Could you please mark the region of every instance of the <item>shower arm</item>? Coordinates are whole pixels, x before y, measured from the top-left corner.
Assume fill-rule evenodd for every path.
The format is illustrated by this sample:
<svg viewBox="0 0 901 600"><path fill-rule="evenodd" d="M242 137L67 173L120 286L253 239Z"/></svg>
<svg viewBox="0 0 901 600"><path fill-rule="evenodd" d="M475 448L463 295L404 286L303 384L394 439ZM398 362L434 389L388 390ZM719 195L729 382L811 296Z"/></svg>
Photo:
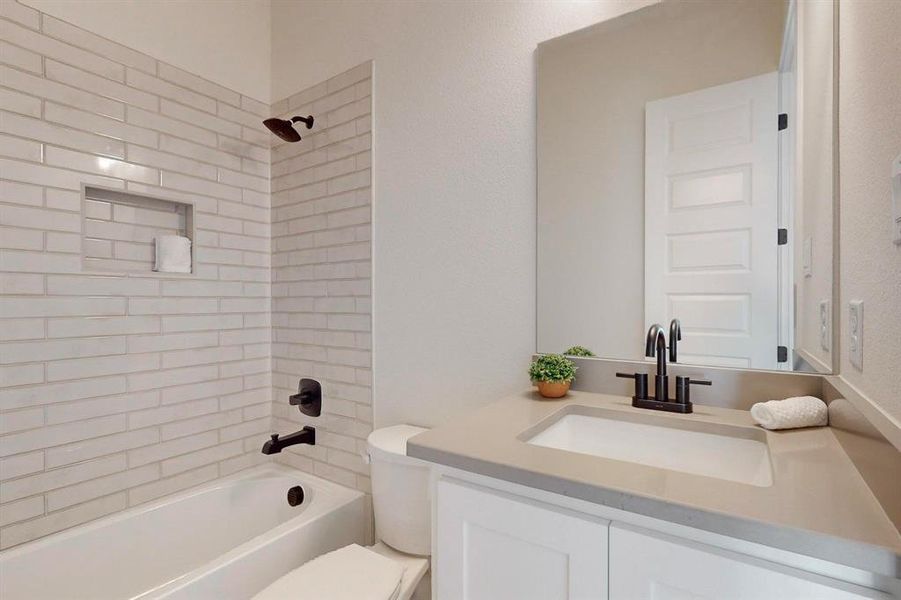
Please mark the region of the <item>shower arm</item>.
<svg viewBox="0 0 901 600"><path fill-rule="evenodd" d="M307 129L312 129L314 122L314 118L312 115L306 116L308 117L295 116L291 118L291 123L295 123L300 121L306 124Z"/></svg>

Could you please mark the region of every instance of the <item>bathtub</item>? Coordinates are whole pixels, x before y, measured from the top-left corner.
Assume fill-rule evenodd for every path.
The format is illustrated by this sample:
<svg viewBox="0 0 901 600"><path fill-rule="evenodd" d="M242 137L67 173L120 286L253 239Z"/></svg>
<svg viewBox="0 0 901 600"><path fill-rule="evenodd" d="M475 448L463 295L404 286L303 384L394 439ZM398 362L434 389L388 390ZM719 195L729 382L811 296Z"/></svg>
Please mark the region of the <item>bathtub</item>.
<svg viewBox="0 0 901 600"><path fill-rule="evenodd" d="M0 597L4 600L198 599L236 599L249 597L283 574L318 555L354 542L363 544L367 535L367 511L363 494L304 473L274 463L236 474L190 491L104 518L0 553ZM293 508L285 499L289 488L300 484L306 493L303 503Z"/></svg>

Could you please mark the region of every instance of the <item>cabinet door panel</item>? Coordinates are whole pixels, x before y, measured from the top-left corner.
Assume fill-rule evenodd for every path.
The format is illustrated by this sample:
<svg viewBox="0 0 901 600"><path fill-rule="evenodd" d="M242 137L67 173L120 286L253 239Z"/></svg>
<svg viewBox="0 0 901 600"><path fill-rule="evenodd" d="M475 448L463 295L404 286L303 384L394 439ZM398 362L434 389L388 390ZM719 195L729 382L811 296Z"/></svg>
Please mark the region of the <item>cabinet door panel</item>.
<svg viewBox="0 0 901 600"><path fill-rule="evenodd" d="M522 498L447 480L442 480L437 483L435 570L435 590L437 600L605 600L607 596L607 522Z"/></svg>
<svg viewBox="0 0 901 600"><path fill-rule="evenodd" d="M614 523L610 528L610 600L719 600L727 598L731 600L854 600L887 598L880 593L716 548L703 546L687 541L677 541L669 537L648 532L640 532Z"/></svg>

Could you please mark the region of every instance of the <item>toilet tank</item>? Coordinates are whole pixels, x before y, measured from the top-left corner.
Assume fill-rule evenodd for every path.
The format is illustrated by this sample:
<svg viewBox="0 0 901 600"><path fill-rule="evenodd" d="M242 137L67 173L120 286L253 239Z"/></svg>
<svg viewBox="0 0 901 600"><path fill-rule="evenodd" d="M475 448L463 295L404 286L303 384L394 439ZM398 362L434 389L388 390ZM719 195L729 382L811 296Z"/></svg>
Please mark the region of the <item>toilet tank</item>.
<svg viewBox="0 0 901 600"><path fill-rule="evenodd" d="M377 538L393 548L405 553L424 556L430 554L430 528L429 467L428 463L406 455L406 444L408 439L427 430L423 428L407 425L397 425L375 430L368 437L368 448L371 470L372 498Z"/></svg>

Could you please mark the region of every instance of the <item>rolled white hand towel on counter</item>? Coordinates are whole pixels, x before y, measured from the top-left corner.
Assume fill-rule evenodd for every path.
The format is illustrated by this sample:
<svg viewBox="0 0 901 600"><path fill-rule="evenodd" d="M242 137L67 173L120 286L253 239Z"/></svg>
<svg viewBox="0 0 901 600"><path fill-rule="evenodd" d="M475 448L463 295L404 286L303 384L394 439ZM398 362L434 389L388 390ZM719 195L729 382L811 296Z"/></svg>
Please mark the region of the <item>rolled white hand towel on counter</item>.
<svg viewBox="0 0 901 600"><path fill-rule="evenodd" d="M750 411L753 419L764 428L772 430L819 426L824 426L828 424L828 413L827 406L821 399L811 396L802 396L753 404Z"/></svg>
<svg viewBox="0 0 901 600"><path fill-rule="evenodd" d="M175 235L162 235L154 239L154 254L155 258L153 270L160 272L191 273L191 240L186 237Z"/></svg>

